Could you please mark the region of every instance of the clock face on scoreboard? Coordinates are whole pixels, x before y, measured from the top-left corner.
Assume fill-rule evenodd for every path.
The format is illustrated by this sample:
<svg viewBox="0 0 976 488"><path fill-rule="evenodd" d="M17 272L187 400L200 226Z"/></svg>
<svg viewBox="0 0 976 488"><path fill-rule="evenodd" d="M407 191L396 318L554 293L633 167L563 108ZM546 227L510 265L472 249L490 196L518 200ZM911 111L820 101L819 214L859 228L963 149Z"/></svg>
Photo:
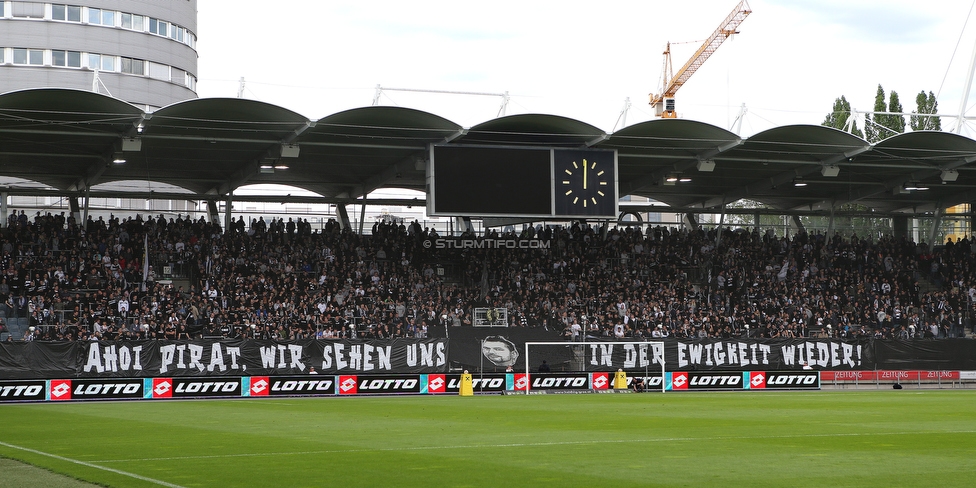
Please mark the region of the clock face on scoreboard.
<svg viewBox="0 0 976 488"><path fill-rule="evenodd" d="M554 150L554 179L553 184L554 204L554 215L559 216L600 216L614 218L617 214L617 190L615 153L611 151L591 150Z"/></svg>

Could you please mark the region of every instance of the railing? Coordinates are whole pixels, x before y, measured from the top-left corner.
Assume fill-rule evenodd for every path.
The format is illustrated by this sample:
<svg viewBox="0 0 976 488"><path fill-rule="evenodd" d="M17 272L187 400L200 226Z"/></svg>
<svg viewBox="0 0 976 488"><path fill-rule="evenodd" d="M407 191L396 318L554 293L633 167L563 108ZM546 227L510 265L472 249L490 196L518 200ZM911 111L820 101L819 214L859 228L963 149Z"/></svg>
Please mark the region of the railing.
<svg viewBox="0 0 976 488"><path fill-rule="evenodd" d="M508 309L503 307L493 308L486 308L480 307L474 309L474 326L483 327L508 327Z"/></svg>

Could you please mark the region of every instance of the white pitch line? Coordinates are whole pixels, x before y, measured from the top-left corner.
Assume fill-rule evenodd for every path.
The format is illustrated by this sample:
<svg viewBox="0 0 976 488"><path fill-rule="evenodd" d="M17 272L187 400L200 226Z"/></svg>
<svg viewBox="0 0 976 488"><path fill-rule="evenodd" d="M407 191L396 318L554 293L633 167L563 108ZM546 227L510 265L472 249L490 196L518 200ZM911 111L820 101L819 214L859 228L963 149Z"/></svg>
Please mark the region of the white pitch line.
<svg viewBox="0 0 976 488"><path fill-rule="evenodd" d="M861 433L811 434L802 435L699 437L607 440L569 441L528 443L487 444L467 445L433 446L356 449L317 450L311 451L277 452L227 454L147 458L100 460L95 462L102 463L113 463L207 459L257 457L292 455L337 454L371 452L395 452L437 450L478 449L487 448L492 449L514 447L540 447L582 445L637 443L664 442L680 442L701 441L775 439L833 437L887 436L929 434L974 434L976 430L967 431L932 431Z"/></svg>
<svg viewBox="0 0 976 488"><path fill-rule="evenodd" d="M65 457L58 455L24 447L15 445L0 441L0 446L2 446L48 457L59 460L114 473L155 484L171 488L185 488L180 485L174 484L128 472L112 468L100 466L91 463Z"/></svg>

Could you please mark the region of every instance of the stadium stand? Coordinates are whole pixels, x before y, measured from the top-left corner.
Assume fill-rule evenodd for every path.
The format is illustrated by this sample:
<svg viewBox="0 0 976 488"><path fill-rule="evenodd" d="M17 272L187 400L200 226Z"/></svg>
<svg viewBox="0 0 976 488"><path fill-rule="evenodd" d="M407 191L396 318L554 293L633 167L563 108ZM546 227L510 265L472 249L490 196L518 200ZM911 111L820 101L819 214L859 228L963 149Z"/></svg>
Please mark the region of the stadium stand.
<svg viewBox="0 0 976 488"><path fill-rule="evenodd" d="M569 341L584 335L603 338L810 337L944 338L964 336L976 291L973 248L968 238L934 247L895 239L801 233L785 238L755 230L693 231L663 227L592 227L577 222L565 227L528 227L523 233L489 231L486 236L462 235L474 239L539 239L550 244L549 249L439 249L423 243L439 236L415 222L408 225L378 222L366 236L348 231L332 220L316 231L304 220L258 219L246 226L241 218L227 231L202 219L131 216L90 219L82 225L63 215L27 215L13 212L0 240L0 301L9 340L68 340L233 337L274 339L426 337L431 328L471 325L476 307L506 307L510 325L561 330ZM156 271L164 266L186 270L186 285L163 282Z"/></svg>

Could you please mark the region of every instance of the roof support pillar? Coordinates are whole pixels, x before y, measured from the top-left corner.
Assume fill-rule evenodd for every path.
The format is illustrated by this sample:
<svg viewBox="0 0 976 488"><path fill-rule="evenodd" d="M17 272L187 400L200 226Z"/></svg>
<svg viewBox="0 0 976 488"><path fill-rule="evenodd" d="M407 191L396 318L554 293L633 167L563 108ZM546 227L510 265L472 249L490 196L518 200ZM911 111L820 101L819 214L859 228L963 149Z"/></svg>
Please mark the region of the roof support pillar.
<svg viewBox="0 0 976 488"><path fill-rule="evenodd" d="M716 248L720 245L722 241L722 228L724 224L725 212L726 206L723 204L721 208L719 223L716 229L717 233L716 242Z"/></svg>
<svg viewBox="0 0 976 488"><path fill-rule="evenodd" d="M682 217L682 221L684 225L689 231L693 232L698 229L698 223L694 214L690 213L685 213Z"/></svg>
<svg viewBox="0 0 976 488"><path fill-rule="evenodd" d="M362 201L361 208L359 223L358 234L363 236L364 229L364 225L366 214L366 205L367 195L364 193L362 197Z"/></svg>
<svg viewBox="0 0 976 488"><path fill-rule="evenodd" d="M933 218L932 225L929 231L929 237L928 241L929 243L930 249L934 249L937 244L936 239L938 232L944 213L944 209L940 206L938 206L933 213Z"/></svg>
<svg viewBox="0 0 976 488"><path fill-rule="evenodd" d="M220 222L220 212L216 200L208 200L207 203L208 214L210 222L215 223ZM230 214L231 205L229 204L225 206L225 215L223 221L223 231L228 232L231 228L232 222L232 218ZM231 197L228 194L228 201Z"/></svg>
<svg viewBox="0 0 976 488"><path fill-rule="evenodd" d="M895 239L908 239L908 216L897 216L892 218L893 232Z"/></svg>
<svg viewBox="0 0 976 488"><path fill-rule="evenodd" d="M462 233L469 232L473 233L474 229L472 222L470 217L455 217L455 225L458 230Z"/></svg>
<svg viewBox="0 0 976 488"><path fill-rule="evenodd" d="M2 216L2 222L0 222L0 228L7 228L8 220L9 219L8 212L8 193L2 192L0 195L0 216Z"/></svg>
<svg viewBox="0 0 976 488"><path fill-rule="evenodd" d="M793 215L791 219L791 226L794 231L794 235L806 231L798 215Z"/></svg>
<svg viewBox="0 0 976 488"><path fill-rule="evenodd" d="M754 225L754 229L758 232L760 232L761 216L759 212L757 211L758 212L754 212L753 219Z"/></svg>
<svg viewBox="0 0 976 488"><path fill-rule="evenodd" d="M826 236L828 240L831 239L834 232L834 207L835 206L831 205Z"/></svg>
<svg viewBox="0 0 976 488"><path fill-rule="evenodd" d="M338 203L336 206L336 213L341 230L346 230L351 228L351 224L345 204Z"/></svg>
<svg viewBox="0 0 976 488"><path fill-rule="evenodd" d="M85 203L83 211L82 219L79 220L79 224L82 229L86 229L89 216L90 202L90 186L85 186Z"/></svg>
<svg viewBox="0 0 976 488"><path fill-rule="evenodd" d="M69 207L71 216L74 220L77 225L81 220L81 209L78 197L74 196L68 198Z"/></svg>

